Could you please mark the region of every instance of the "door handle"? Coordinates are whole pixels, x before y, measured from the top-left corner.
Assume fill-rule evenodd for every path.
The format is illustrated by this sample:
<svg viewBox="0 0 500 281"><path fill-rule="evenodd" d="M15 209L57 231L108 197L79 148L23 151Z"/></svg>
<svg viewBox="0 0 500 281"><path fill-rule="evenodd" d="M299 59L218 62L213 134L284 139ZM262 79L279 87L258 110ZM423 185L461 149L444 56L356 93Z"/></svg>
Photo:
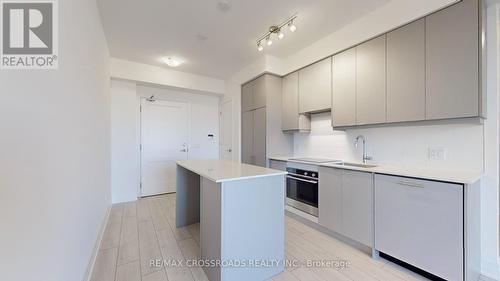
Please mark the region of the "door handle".
<svg viewBox="0 0 500 281"><path fill-rule="evenodd" d="M180 152L187 152L187 149L181 149Z"/></svg>
<svg viewBox="0 0 500 281"><path fill-rule="evenodd" d="M228 149L227 152L232 152L232 149Z"/></svg>

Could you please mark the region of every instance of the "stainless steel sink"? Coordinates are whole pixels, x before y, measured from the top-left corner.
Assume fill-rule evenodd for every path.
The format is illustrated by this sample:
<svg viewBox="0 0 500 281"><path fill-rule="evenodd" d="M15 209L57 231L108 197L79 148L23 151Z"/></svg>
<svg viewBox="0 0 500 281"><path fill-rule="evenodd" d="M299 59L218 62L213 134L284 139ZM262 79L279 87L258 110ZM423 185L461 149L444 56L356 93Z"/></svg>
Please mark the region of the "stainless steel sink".
<svg viewBox="0 0 500 281"><path fill-rule="evenodd" d="M348 166L356 167L367 168L372 168L377 167L377 165L371 164L358 163L342 162L344 163L340 163L337 165Z"/></svg>

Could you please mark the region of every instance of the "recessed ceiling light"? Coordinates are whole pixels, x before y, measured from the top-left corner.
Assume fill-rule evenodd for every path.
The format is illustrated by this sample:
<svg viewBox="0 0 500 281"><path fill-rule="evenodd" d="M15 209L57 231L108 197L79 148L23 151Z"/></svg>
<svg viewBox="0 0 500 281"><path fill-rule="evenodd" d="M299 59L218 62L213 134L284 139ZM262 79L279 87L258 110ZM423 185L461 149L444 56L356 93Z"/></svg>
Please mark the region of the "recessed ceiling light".
<svg viewBox="0 0 500 281"><path fill-rule="evenodd" d="M171 67L176 67L182 64L182 63L183 62L178 59L177 59L170 57L166 57L168 58L164 58L163 61L166 64Z"/></svg>
<svg viewBox="0 0 500 281"><path fill-rule="evenodd" d="M225 12L229 11L231 8L231 4L227 1L220 1L218 2L216 7L218 11Z"/></svg>
<svg viewBox="0 0 500 281"><path fill-rule="evenodd" d="M208 38L209 37L203 34L197 34L196 37L199 41L206 41Z"/></svg>

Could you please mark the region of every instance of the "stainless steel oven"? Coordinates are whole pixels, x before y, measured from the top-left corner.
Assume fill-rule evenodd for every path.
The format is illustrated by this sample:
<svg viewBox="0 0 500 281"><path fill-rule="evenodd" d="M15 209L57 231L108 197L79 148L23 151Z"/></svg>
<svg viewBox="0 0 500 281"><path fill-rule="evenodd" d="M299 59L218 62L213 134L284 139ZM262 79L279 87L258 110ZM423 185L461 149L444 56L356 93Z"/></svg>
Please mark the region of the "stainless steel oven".
<svg viewBox="0 0 500 281"><path fill-rule="evenodd" d="M318 196L319 176L317 171L312 171L300 169L301 168L288 167L287 171L286 198L287 205L288 205L317 217L318 215Z"/></svg>

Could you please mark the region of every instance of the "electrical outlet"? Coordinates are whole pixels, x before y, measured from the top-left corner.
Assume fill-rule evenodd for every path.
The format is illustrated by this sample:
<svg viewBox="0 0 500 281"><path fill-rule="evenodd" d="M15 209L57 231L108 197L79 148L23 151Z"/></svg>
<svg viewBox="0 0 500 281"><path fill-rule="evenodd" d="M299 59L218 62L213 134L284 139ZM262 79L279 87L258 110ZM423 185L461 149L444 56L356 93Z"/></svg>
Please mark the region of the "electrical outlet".
<svg viewBox="0 0 500 281"><path fill-rule="evenodd" d="M428 150L428 156L429 160L441 160L441 161L446 159L446 149L443 147L429 147Z"/></svg>

